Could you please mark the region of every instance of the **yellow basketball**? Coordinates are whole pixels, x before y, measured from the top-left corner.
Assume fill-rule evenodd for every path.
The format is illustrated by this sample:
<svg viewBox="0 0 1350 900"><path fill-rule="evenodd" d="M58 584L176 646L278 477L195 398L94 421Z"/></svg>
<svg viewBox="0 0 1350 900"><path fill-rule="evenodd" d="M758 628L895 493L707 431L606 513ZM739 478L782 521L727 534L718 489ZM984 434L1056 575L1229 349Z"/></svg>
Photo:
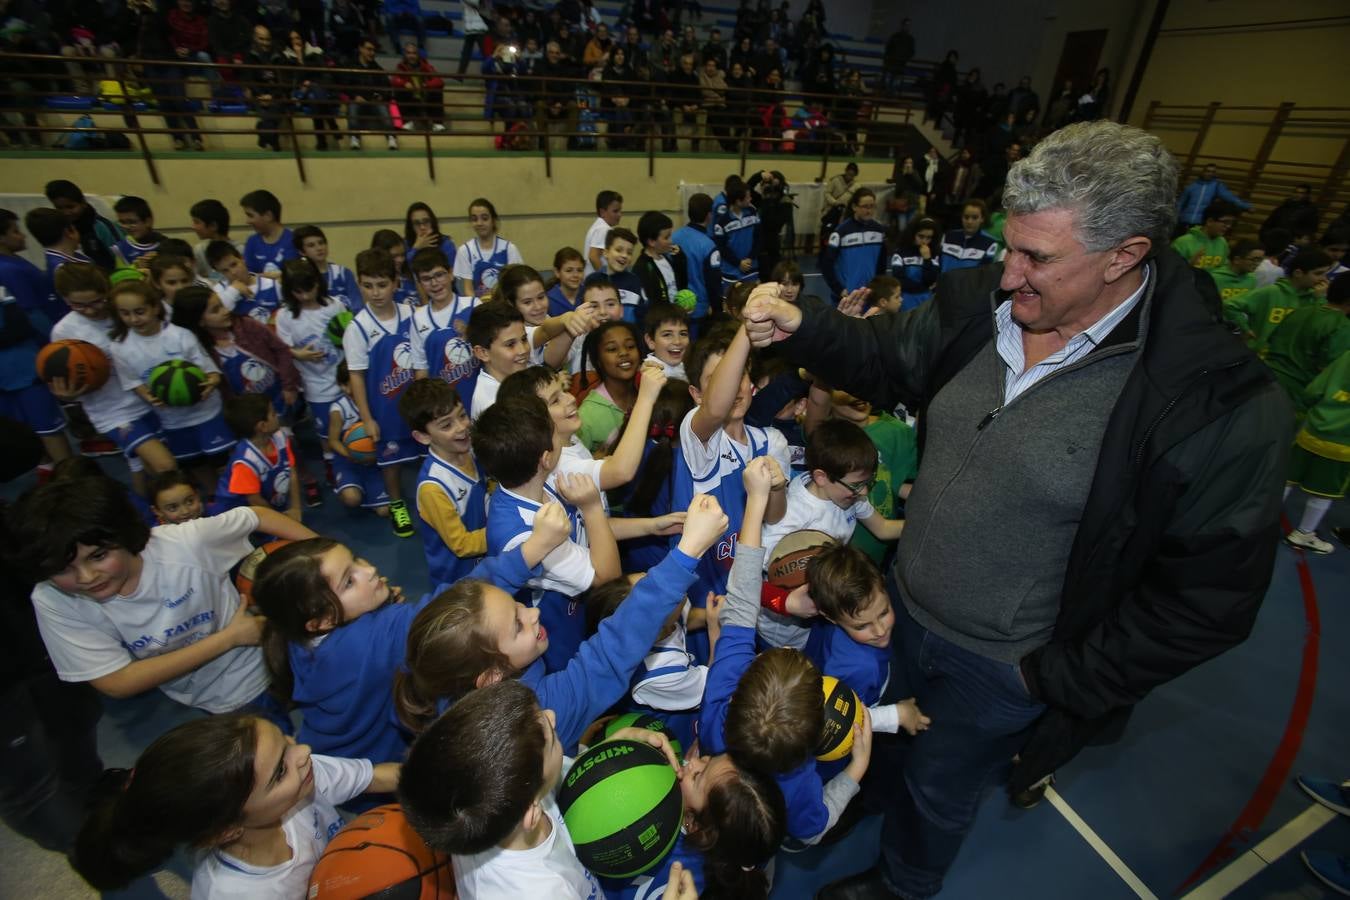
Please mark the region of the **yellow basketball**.
<svg viewBox="0 0 1350 900"><path fill-rule="evenodd" d="M816 748L818 761L827 762L840 759L850 753L854 738L853 727L862 723L862 704L854 691L846 684L832 676L824 675L822 679L824 702L824 723L820 739Z"/></svg>

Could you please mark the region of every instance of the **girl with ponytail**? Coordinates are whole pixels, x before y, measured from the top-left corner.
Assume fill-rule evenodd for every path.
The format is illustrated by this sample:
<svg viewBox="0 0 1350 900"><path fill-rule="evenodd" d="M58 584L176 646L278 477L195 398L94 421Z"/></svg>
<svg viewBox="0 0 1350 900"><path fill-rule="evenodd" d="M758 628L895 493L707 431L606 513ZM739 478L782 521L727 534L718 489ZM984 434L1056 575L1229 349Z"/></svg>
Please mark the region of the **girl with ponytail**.
<svg viewBox="0 0 1350 900"><path fill-rule="evenodd" d="M298 744L265 719L235 714L195 719L161 736L142 753L133 769L107 771L72 854L72 865L96 890L116 890L159 867L180 843L197 851L192 882L192 896L300 897L306 895L310 873L330 838L342 825L336 806L365 791L385 793L397 787L399 764L311 755L310 747Z"/></svg>

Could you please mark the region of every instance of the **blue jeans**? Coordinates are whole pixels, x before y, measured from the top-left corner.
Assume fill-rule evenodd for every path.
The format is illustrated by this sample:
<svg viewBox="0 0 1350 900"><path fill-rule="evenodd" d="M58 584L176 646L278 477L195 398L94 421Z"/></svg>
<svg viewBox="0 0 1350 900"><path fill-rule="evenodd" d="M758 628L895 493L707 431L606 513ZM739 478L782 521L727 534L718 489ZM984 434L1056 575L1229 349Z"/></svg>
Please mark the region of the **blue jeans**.
<svg viewBox="0 0 1350 900"><path fill-rule="evenodd" d="M892 676L910 695L933 721L929 730L910 741L901 741L903 763L873 758L871 769L877 776L868 787L883 804L884 820L881 841L881 871L892 890L908 898L926 898L939 893L945 876L974 820L984 789L1022 747L1031 727L1046 707L1029 696L1016 666L990 659L957 646L921 626L907 612L892 578L887 579L897 618L893 650Z"/></svg>

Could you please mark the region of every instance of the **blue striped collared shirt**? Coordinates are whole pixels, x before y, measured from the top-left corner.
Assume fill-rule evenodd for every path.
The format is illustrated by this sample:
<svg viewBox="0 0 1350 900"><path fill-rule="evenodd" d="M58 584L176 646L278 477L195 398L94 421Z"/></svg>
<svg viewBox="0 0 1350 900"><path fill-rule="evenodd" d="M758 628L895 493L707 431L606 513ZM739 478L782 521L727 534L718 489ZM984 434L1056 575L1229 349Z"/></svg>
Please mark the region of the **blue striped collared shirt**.
<svg viewBox="0 0 1350 900"><path fill-rule="evenodd" d="M996 348L1006 367L1004 405L1010 403L1019 395L1050 374L1078 362L1096 347L1134 308L1142 297L1152 275L1151 267L1145 267L1145 276L1139 288L1127 298L1086 330L1070 338L1064 347L1030 368L1026 366L1021 327L1011 318L1012 300L1005 301L995 311L997 333Z"/></svg>

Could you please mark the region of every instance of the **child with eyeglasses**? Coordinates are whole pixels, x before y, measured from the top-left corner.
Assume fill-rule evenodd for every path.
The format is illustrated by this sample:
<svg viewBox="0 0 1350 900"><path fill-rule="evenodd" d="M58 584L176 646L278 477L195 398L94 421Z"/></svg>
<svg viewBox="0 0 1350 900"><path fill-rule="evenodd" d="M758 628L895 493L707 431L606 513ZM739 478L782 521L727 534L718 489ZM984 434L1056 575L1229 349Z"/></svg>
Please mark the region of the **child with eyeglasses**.
<svg viewBox="0 0 1350 900"><path fill-rule="evenodd" d="M841 543L848 542L858 523L880 541L898 540L904 521L886 519L873 508L867 498L876 480L878 455L876 447L863 429L852 422L836 419L822 422L810 433L805 450L807 471L792 479L788 488L785 513L777 522L764 525L762 538L766 559L771 559L778 541L792 532L807 529L824 532ZM758 635L768 646L804 649L811 630L800 618L766 609L762 611L758 623Z"/></svg>

